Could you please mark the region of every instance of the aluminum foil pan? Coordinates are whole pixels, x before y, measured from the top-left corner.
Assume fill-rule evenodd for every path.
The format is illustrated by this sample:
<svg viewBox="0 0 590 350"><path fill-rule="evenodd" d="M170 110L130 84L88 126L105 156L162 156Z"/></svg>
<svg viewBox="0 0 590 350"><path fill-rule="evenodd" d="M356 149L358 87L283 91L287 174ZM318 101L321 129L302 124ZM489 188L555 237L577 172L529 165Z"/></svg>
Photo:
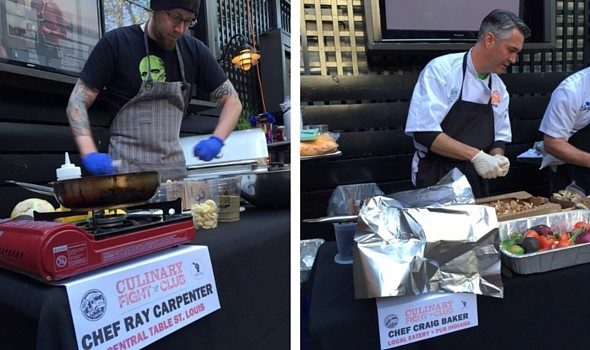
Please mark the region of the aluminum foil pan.
<svg viewBox="0 0 590 350"><path fill-rule="evenodd" d="M325 241L324 239L311 239L300 241L300 282L306 282L309 274L312 267L319 248Z"/></svg>
<svg viewBox="0 0 590 350"><path fill-rule="evenodd" d="M539 273L558 269L590 262L590 244L581 244L552 250L536 252L523 255L517 255L501 250L501 256L502 262L512 271L519 274L528 274ZM522 232L528 228L537 225L543 224L551 227L553 231L569 231L575 223L579 221L583 221L590 222L590 211L585 209L563 212L512 220L499 223L499 233L501 241L506 239L510 233L517 231Z"/></svg>

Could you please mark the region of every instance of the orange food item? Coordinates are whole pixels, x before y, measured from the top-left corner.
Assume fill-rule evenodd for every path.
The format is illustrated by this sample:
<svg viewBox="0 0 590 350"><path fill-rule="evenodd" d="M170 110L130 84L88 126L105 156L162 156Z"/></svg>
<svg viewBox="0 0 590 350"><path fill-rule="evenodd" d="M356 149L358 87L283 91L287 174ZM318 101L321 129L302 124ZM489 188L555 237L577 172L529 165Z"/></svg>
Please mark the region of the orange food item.
<svg viewBox="0 0 590 350"><path fill-rule="evenodd" d="M319 134L316 140L312 141L302 141L300 144L300 156L312 156L328 154L337 151L338 145L332 136L329 133Z"/></svg>

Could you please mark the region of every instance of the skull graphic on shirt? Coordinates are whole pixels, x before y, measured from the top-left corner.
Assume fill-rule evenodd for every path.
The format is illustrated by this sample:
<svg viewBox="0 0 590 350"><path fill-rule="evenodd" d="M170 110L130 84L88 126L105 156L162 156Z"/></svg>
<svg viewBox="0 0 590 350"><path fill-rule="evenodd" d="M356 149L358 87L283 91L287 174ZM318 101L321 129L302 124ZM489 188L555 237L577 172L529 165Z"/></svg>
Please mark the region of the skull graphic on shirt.
<svg viewBox="0 0 590 350"><path fill-rule="evenodd" d="M166 81L166 74L163 61L159 57L152 55L150 55L145 57L140 61L139 68L142 80L147 81L148 79L148 61L149 63L149 68L151 75L153 81L164 82Z"/></svg>

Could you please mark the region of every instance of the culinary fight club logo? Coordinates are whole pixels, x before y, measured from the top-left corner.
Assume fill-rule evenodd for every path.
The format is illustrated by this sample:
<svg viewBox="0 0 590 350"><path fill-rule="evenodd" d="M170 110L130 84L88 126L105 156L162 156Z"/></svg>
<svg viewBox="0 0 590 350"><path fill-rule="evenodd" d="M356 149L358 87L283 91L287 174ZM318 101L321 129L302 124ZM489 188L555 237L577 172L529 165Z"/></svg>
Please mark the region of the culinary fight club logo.
<svg viewBox="0 0 590 350"><path fill-rule="evenodd" d="M385 327L390 329L395 328L398 324L399 320L397 315L393 314L390 314L389 316L388 314L384 320L384 323Z"/></svg>
<svg viewBox="0 0 590 350"><path fill-rule="evenodd" d="M80 310L84 317L90 321L96 321L100 319L106 313L107 301L105 296L100 290L93 289L85 293L82 299L80 306Z"/></svg>
<svg viewBox="0 0 590 350"><path fill-rule="evenodd" d="M196 259L191 262L191 268L190 270L193 277L198 280L202 279L204 275L204 266L205 266L200 260Z"/></svg>
<svg viewBox="0 0 590 350"><path fill-rule="evenodd" d="M590 110L590 101L587 101L581 106L580 111L586 111Z"/></svg>

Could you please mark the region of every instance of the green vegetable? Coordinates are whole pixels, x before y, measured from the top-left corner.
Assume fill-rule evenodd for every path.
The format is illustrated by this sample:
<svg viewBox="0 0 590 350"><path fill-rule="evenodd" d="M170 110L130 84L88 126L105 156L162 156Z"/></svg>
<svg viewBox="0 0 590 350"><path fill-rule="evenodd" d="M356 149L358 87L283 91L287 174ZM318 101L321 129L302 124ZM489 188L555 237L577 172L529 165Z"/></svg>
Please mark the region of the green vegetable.
<svg viewBox="0 0 590 350"><path fill-rule="evenodd" d="M509 247L508 247L507 251L511 253L516 255L520 255L524 254L524 248L516 244Z"/></svg>
<svg viewBox="0 0 590 350"><path fill-rule="evenodd" d="M520 232L516 231L512 233L508 236L508 239L513 240L518 242L519 241L522 239L522 234Z"/></svg>
<svg viewBox="0 0 590 350"><path fill-rule="evenodd" d="M511 246L515 245L516 243L516 241L515 240L507 239L503 241L502 241L500 245L500 248L506 250Z"/></svg>

